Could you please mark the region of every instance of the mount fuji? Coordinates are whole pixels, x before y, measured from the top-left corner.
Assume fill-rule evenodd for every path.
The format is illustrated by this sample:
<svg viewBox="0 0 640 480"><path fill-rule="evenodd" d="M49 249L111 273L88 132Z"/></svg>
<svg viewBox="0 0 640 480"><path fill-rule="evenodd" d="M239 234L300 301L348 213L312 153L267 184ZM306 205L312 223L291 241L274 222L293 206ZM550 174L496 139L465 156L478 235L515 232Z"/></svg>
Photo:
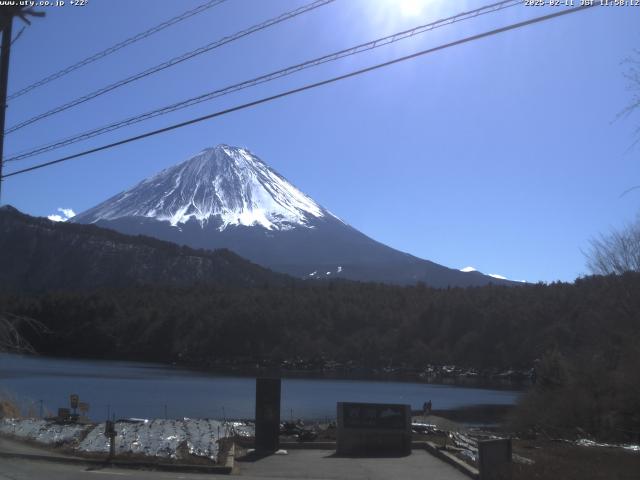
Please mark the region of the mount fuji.
<svg viewBox="0 0 640 480"><path fill-rule="evenodd" d="M188 160L168 168L90 209L75 216L72 222L92 224L130 234L142 234L196 248L210 249L227 248L256 263L277 271L304 278L336 278L404 284L420 282L436 287L459 286L476 286L488 284L513 284L478 272L462 272L395 250L368 237L343 221L302 192L247 149L223 145L204 150Z"/></svg>

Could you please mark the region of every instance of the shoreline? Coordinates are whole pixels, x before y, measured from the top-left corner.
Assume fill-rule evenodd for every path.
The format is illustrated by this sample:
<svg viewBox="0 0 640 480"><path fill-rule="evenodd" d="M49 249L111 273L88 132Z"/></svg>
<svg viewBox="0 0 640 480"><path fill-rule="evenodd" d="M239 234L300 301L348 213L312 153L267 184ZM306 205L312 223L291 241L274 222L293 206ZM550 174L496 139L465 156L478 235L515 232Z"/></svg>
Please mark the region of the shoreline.
<svg viewBox="0 0 640 480"><path fill-rule="evenodd" d="M4 354L7 355L38 359L53 359L61 361L110 363L115 364L136 364L143 368L177 370L193 373L207 374L219 377L238 377L242 378L277 377L284 379L367 381L410 383L511 391L525 391L533 384L528 370L498 369L479 370L448 365L429 365L429 374L418 370L398 367L394 369L355 367L335 369L291 368L240 365L235 363L222 365L198 365L191 363L167 363L137 359L76 357L41 354Z"/></svg>

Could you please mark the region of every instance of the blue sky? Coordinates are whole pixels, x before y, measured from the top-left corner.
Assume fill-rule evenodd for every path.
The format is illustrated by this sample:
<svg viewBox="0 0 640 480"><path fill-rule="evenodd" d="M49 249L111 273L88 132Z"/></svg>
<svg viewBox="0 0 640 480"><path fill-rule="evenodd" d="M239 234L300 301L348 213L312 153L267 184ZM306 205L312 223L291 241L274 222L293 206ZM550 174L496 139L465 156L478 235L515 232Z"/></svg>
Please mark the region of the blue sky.
<svg viewBox="0 0 640 480"><path fill-rule="evenodd" d="M616 116L631 100L623 60L640 47L640 7L600 7L449 49L358 77L60 165L7 179L3 184L2 201L30 214L45 216L65 207L81 212L167 166L183 161L203 148L221 143L247 147L314 199L365 234L396 248L457 269L471 265L482 271L530 281L569 281L587 273L583 253L591 237L634 220L640 204L640 190L621 197L621 193L640 182L640 146L633 147L640 114L616 121ZM478 1L412 0L336 0L332 4L248 37L6 136L7 155L340 49L486 4ZM204 0L90 0L86 7L46 7L47 18L35 20L12 47L9 93L36 80L197 5ZM231 0L8 103L7 127L165 60L309 2L290 0ZM519 6L490 15L452 25L391 45L205 103L26 161L5 165L6 172L194 117L554 10Z"/></svg>

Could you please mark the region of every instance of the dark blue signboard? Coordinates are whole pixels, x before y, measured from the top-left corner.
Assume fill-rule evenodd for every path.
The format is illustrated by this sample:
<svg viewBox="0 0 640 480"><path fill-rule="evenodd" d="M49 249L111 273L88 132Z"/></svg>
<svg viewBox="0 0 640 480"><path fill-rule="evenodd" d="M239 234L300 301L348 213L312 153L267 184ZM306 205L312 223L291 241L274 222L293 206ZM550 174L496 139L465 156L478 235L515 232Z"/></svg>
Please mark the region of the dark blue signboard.
<svg viewBox="0 0 640 480"><path fill-rule="evenodd" d="M348 403L342 403L343 411L343 424L344 428L350 428L393 429L402 430L406 429L407 421L406 414L407 410L405 405L384 404Z"/></svg>

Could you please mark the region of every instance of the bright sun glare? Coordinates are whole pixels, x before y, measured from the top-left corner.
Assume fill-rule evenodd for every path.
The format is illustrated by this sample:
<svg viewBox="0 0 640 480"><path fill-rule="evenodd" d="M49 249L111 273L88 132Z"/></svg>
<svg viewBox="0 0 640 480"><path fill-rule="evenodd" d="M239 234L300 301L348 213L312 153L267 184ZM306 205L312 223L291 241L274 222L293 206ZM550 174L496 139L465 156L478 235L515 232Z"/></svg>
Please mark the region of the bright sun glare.
<svg viewBox="0 0 640 480"><path fill-rule="evenodd" d="M365 6L366 4L369 10L375 12L377 21L382 21L388 25L392 25L398 22L409 21L415 18L419 18L434 12L443 3L442 0L362 0Z"/></svg>
<svg viewBox="0 0 640 480"><path fill-rule="evenodd" d="M412 17L420 15L422 12L426 2L426 0L395 0L394 3L396 3L399 8L401 15L407 17Z"/></svg>
<svg viewBox="0 0 640 480"><path fill-rule="evenodd" d="M359 0L358 4L362 5L362 11L369 12L367 16L370 23L375 26L377 32L383 29L392 29L411 25L420 19L430 17L436 14L443 3L442 0Z"/></svg>

